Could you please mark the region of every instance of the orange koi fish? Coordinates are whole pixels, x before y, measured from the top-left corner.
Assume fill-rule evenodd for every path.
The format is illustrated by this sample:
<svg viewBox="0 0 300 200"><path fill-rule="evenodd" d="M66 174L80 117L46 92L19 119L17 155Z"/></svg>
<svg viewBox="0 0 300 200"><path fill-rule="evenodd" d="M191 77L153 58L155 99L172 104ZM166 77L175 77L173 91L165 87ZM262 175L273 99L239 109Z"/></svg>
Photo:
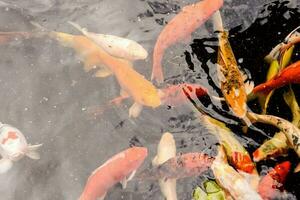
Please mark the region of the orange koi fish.
<svg viewBox="0 0 300 200"><path fill-rule="evenodd" d="M191 37L191 33L193 32L200 26L217 10L223 5L223 0L203 0L197 3L183 7L182 11L173 18L164 28L160 34L157 40L154 48L153 57L153 67L152 71L151 80L154 80L159 83L162 83L164 79L163 74L162 68L161 64L165 50L172 45L179 41L184 41Z"/></svg>
<svg viewBox="0 0 300 200"><path fill-rule="evenodd" d="M214 159L206 154L194 152L195 153L189 153L180 155L175 157L168 160L162 164L143 171L136 177L139 179L178 179L193 176L197 176L209 169Z"/></svg>
<svg viewBox="0 0 300 200"><path fill-rule="evenodd" d="M275 166L275 168L270 171L269 172L267 175L262 178L259 184L258 191L264 200L270 200L275 198L283 189L283 185L285 181L286 177L290 170L291 164L289 161L285 161L285 162L279 164Z"/></svg>
<svg viewBox="0 0 300 200"><path fill-rule="evenodd" d="M88 179L84 189L79 199L80 200L95 200L99 199L103 200L108 190L112 187L118 182L122 182L123 188L126 186L127 181L131 180L134 176L135 172L140 166L143 162L147 155L147 148L139 147L134 147L125 150L117 154L107 161L102 165L94 171Z"/></svg>
<svg viewBox="0 0 300 200"><path fill-rule="evenodd" d="M218 31L219 41L218 61L217 70L218 74L218 78L220 82L220 88L227 103L235 115L240 118L245 120L247 124L245 117L247 110L247 104L246 106L247 99L247 95L252 91L254 84L251 82L244 83L245 79L247 79L247 76L241 73L238 67L235 57L228 40L228 32L224 30L221 16L218 10L213 16L213 22L215 31Z"/></svg>
<svg viewBox="0 0 300 200"><path fill-rule="evenodd" d="M282 87L288 84L299 84L300 82L300 61L298 61L294 63L285 68L278 74L268 81L257 86L253 89L253 93L260 93L267 94L274 89Z"/></svg>
<svg viewBox="0 0 300 200"><path fill-rule="evenodd" d="M155 108L161 105L161 103L158 91L151 82L146 79L140 74L134 70L132 65L129 61L119 58L114 57L109 54L100 47L90 40L84 36L66 34L66 33L55 32L51 32L50 36L56 39L64 45L73 48L83 59L85 63L85 70L88 71L96 67L100 68L95 75L97 77L105 77L114 74L119 82L121 89L120 93L122 97L131 97L134 101L134 103L129 110L129 117L137 117L140 113L143 106Z"/></svg>

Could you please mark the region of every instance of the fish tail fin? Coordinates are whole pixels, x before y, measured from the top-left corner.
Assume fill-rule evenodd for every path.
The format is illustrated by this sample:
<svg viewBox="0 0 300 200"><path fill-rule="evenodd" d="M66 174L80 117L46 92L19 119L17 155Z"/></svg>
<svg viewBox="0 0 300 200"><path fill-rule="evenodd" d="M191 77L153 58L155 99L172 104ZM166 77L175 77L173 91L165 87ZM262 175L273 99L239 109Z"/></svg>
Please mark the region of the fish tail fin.
<svg viewBox="0 0 300 200"><path fill-rule="evenodd" d="M0 174L6 173L6 172L10 170L13 164L13 163L10 159L6 158L2 158L0 161Z"/></svg>
<svg viewBox="0 0 300 200"><path fill-rule="evenodd" d="M70 21L67 22L83 34L86 35L87 33L87 29L82 27L78 24L74 22Z"/></svg>
<svg viewBox="0 0 300 200"><path fill-rule="evenodd" d="M43 144L40 144L36 145L29 145L27 149L27 151L25 155L30 158L36 160L40 159L40 155L37 151L42 145Z"/></svg>

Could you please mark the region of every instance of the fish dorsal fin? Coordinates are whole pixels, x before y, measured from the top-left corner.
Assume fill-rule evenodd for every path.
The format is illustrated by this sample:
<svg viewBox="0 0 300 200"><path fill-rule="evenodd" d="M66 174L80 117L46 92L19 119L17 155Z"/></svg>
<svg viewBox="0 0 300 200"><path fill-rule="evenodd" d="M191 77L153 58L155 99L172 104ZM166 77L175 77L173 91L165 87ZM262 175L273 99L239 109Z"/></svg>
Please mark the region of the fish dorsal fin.
<svg viewBox="0 0 300 200"><path fill-rule="evenodd" d="M121 185L122 185L122 189L125 189L127 186L128 181L132 180L136 173L136 170L135 170L131 172L128 177L126 177L128 176L124 177L124 179L120 181Z"/></svg>

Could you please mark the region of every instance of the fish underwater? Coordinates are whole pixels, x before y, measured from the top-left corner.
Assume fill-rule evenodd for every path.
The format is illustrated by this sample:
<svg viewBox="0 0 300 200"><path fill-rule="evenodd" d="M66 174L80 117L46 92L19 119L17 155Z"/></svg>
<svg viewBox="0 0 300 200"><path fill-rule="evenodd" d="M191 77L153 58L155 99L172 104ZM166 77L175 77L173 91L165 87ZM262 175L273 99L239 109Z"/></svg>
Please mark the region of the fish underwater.
<svg viewBox="0 0 300 200"><path fill-rule="evenodd" d="M224 29L220 12L218 11L213 14L212 20L213 19L214 30L218 32L219 43L219 47L217 61L217 72L221 90L225 100L231 109L234 114L238 117L244 120L247 125L251 125L249 121L246 117L247 107L247 94L251 93L251 92L255 84L251 81L244 83L248 79L247 75L241 73L238 67L238 65L228 39L228 32Z"/></svg>
<svg viewBox="0 0 300 200"><path fill-rule="evenodd" d="M284 86L288 84L299 84L300 82L300 61L298 61L290 65L282 70L275 76L273 78L266 82L256 86L253 90L253 93L259 93L268 94L271 90L279 88Z"/></svg>
<svg viewBox="0 0 300 200"><path fill-rule="evenodd" d="M0 153L2 157L0 161L0 174L2 173L6 173L13 166L13 162L15 162L26 156L32 159L36 160L40 159L40 155L37 151L42 145L43 144L32 145L28 144L25 137L24 136L18 129L7 124L1 124L0 127Z"/></svg>
<svg viewBox="0 0 300 200"><path fill-rule="evenodd" d="M73 22L68 22L77 29L88 38L94 42L98 45L104 50L111 55L115 57L121 58L132 61L137 60L146 59L148 55L148 53L141 45L136 42L135 41L120 37L112 35L99 34L86 31L88 30L84 28Z"/></svg>
<svg viewBox="0 0 300 200"><path fill-rule="evenodd" d="M119 182L121 182L124 189L128 181L132 179L136 171L141 165L146 157L148 153L147 148L141 147L132 147L121 152L117 154L111 158L93 172L88 179L83 191L79 199L80 200L93 200L104 199L108 190L112 187Z"/></svg>
<svg viewBox="0 0 300 200"><path fill-rule="evenodd" d="M219 149L218 154L216 158L213 162L211 166L211 168L216 179L216 182L224 189L236 200L260 200L262 199L258 193L252 188L245 178L232 167L228 164L226 157L225 152L222 146L219 146Z"/></svg>
<svg viewBox="0 0 300 200"><path fill-rule="evenodd" d="M197 176L208 170L212 163L214 159L214 158L207 155L207 154L195 152L191 152L193 153L188 153L180 155L177 156L168 160L159 166L146 169L137 175L138 180L139 179L145 180L168 179L177 179L194 176Z"/></svg>
<svg viewBox="0 0 300 200"><path fill-rule="evenodd" d="M291 164L289 161L285 161L275 166L274 169L270 170L267 175L261 178L261 180L258 187L258 191L264 200L269 200L273 199L278 196L279 196L283 189L283 185L288 174L290 170Z"/></svg>
<svg viewBox="0 0 300 200"><path fill-rule="evenodd" d="M259 176L257 172L256 167L247 151L234 136L230 129L226 127L224 123L214 119L206 115L204 115L199 117L199 118L204 125L209 131L211 133L215 135L218 139L220 143L223 147L229 162L238 172L244 176L254 189L256 189L259 181Z"/></svg>
<svg viewBox="0 0 300 200"><path fill-rule="evenodd" d="M223 5L223 0L202 0L197 3L189 5L183 7L181 12L180 12L172 19L168 23L163 29L157 39L153 52L153 65L151 79L155 81L160 84L164 81L163 71L162 66L162 62L165 50L172 45L180 41L186 41L190 40L192 32L193 32L198 28L217 10Z"/></svg>
<svg viewBox="0 0 300 200"><path fill-rule="evenodd" d="M58 32L50 32L49 34L52 38L56 39L65 46L73 48L84 59L86 72L94 68L100 66L100 69L96 72L95 77L105 77L114 74L120 85L121 89L120 93L121 97L130 97L134 100L134 104L130 107L129 112L129 117L137 117L140 113L142 111L142 107L145 106L155 108L161 105L161 103L158 91L153 84L149 81L142 75L133 69L131 62L123 59L114 57L109 54L100 47L86 37L78 35L74 35Z"/></svg>
<svg viewBox="0 0 300 200"><path fill-rule="evenodd" d="M154 158L152 162L153 167L154 166L158 166L162 164L168 160L176 156L176 146L175 141L172 134L167 132L162 135L162 136L157 148L157 154ZM163 194L166 200L177 200L176 187L176 179L170 179L164 180L166 179L160 179L159 182L160 187Z"/></svg>

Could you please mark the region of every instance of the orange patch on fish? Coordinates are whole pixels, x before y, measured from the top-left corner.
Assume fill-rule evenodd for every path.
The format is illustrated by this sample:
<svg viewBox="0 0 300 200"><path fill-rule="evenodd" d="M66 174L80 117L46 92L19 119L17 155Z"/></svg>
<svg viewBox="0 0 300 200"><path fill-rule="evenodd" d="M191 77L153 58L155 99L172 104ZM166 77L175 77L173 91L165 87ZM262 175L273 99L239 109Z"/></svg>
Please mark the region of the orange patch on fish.
<svg viewBox="0 0 300 200"><path fill-rule="evenodd" d="M8 131L7 137L3 138L2 143L3 144L4 144L10 139L12 139L13 140L18 138L17 134L15 133L17 132L14 132L10 131L9 133Z"/></svg>
<svg viewBox="0 0 300 200"><path fill-rule="evenodd" d="M237 169L251 174L255 168L255 166L251 159L249 155L240 153L241 152L233 152L232 157L232 161L234 164L234 165L236 168Z"/></svg>

